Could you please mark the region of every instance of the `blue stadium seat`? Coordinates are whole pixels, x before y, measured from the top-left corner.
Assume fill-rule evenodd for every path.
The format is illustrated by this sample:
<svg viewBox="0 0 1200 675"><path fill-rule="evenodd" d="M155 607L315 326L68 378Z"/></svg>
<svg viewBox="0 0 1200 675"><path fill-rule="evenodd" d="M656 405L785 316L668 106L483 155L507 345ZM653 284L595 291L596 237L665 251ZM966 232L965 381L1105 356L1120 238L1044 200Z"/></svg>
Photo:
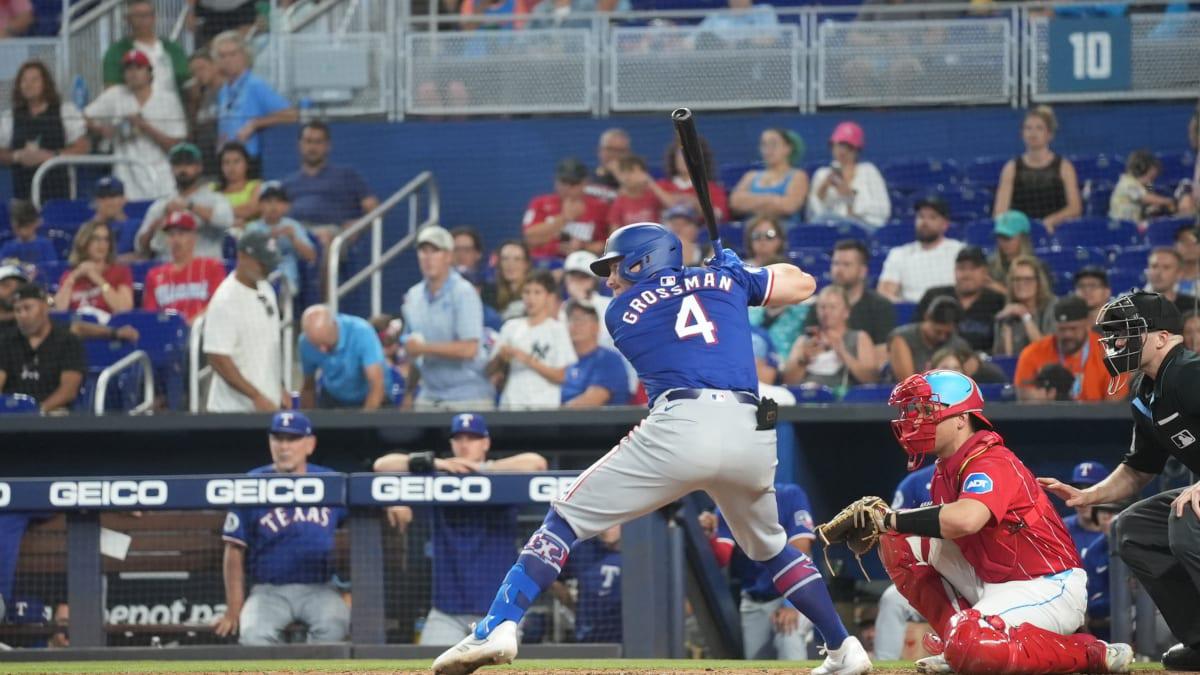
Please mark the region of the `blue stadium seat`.
<svg viewBox="0 0 1200 675"><path fill-rule="evenodd" d="M39 406L37 402L33 397L22 394L0 394L0 414L39 413Z"/></svg>
<svg viewBox="0 0 1200 675"><path fill-rule="evenodd" d="M1094 155L1074 155L1067 157L1074 166L1080 183L1088 181L1095 181L1112 182L1116 181L1124 170L1125 158L1119 155L1102 153Z"/></svg>
<svg viewBox="0 0 1200 675"><path fill-rule="evenodd" d="M1063 296L1071 293L1074 287L1074 270L1068 270L1054 272L1051 281L1053 287L1053 291L1056 296Z"/></svg>
<svg viewBox="0 0 1200 675"><path fill-rule="evenodd" d="M954 160L933 158L898 160L887 163L880 169L888 186L907 193L918 193L939 184L957 183L961 177L961 169Z"/></svg>
<svg viewBox="0 0 1200 675"><path fill-rule="evenodd" d="M0 233L5 233L11 236L11 227L9 219L9 211L8 200L4 199L0 199Z"/></svg>
<svg viewBox="0 0 1200 675"><path fill-rule="evenodd" d="M719 225L718 230L720 236L725 247L733 249L741 254L745 253L743 249L744 237L744 224L740 220ZM707 231L702 229L701 234L707 240Z"/></svg>
<svg viewBox="0 0 1200 675"><path fill-rule="evenodd" d="M828 387L822 386L792 386L787 388L795 397L798 403L831 403L836 401L836 396L833 390Z"/></svg>
<svg viewBox="0 0 1200 675"><path fill-rule="evenodd" d="M1031 220L1030 237L1033 248L1045 248L1053 245L1053 238L1040 220Z"/></svg>
<svg viewBox="0 0 1200 675"><path fill-rule="evenodd" d="M994 189L998 185L1001 172L1010 157L983 157L975 160L965 167L963 172L967 180L974 184Z"/></svg>
<svg viewBox="0 0 1200 675"><path fill-rule="evenodd" d="M153 203L153 201L131 201L126 204L124 211L129 220L136 222L140 224L149 208Z"/></svg>
<svg viewBox="0 0 1200 675"><path fill-rule="evenodd" d="M896 315L896 326L912 323L915 319L916 303L901 302L893 303Z"/></svg>
<svg viewBox="0 0 1200 675"><path fill-rule="evenodd" d="M1112 268L1118 269L1139 271L1144 270L1147 266L1151 247L1147 246L1139 246L1135 247L1128 247L1123 249L1111 256L1109 263Z"/></svg>
<svg viewBox="0 0 1200 675"><path fill-rule="evenodd" d="M978 386L985 402L1011 401L1015 399L1015 391L1011 384L1003 383L992 383L990 384L979 384Z"/></svg>
<svg viewBox="0 0 1200 675"><path fill-rule="evenodd" d="M57 291L60 279L69 266L65 261L58 261L39 264L33 281L41 284L51 292Z"/></svg>
<svg viewBox="0 0 1200 675"><path fill-rule="evenodd" d="M886 254L872 255L868 262L868 285L872 286L876 285L878 278L882 271L882 268L886 260Z"/></svg>
<svg viewBox="0 0 1200 675"><path fill-rule="evenodd" d="M1093 249L1082 247L1057 247L1046 249L1035 249L1035 255L1047 264L1054 273L1073 272L1081 267L1103 261Z"/></svg>
<svg viewBox="0 0 1200 675"><path fill-rule="evenodd" d="M876 250L886 250L912 242L915 238L914 226L910 223L897 223L885 225L872 233L872 244Z"/></svg>
<svg viewBox="0 0 1200 675"><path fill-rule="evenodd" d="M829 270L831 259L831 254L828 249L805 247L788 250L788 259L794 264L802 269L811 273L816 273Z"/></svg>
<svg viewBox="0 0 1200 675"><path fill-rule="evenodd" d="M73 233L77 231L82 224L91 218L94 212L87 200L72 200L54 199L45 203L42 208L42 220L44 229L57 229Z"/></svg>
<svg viewBox="0 0 1200 675"><path fill-rule="evenodd" d="M731 193L745 173L749 171L760 170L763 168L762 162L756 162L746 163L731 163L721 164L717 173L717 178L727 189Z"/></svg>
<svg viewBox="0 0 1200 675"><path fill-rule="evenodd" d="M967 224L964 228L964 241L968 244L985 248L991 248L995 246L994 223L993 219L982 219Z"/></svg>
<svg viewBox="0 0 1200 675"><path fill-rule="evenodd" d="M1143 242L1136 224L1128 221L1110 220L1106 218L1081 218L1061 223L1054 233L1054 240L1062 247L1105 247L1138 245Z"/></svg>
<svg viewBox="0 0 1200 675"><path fill-rule="evenodd" d="M45 232L46 237L52 244L60 260L65 260L69 257L74 240L74 233L58 229L50 229Z"/></svg>
<svg viewBox="0 0 1200 675"><path fill-rule="evenodd" d="M890 384L872 384L870 385L859 385L848 388L842 400L844 403L887 403L894 386Z"/></svg>
<svg viewBox="0 0 1200 675"><path fill-rule="evenodd" d="M1181 180L1193 178L1196 155L1192 152L1175 152L1157 153L1162 165L1162 171L1158 179L1173 186Z"/></svg>
<svg viewBox="0 0 1200 675"><path fill-rule="evenodd" d="M1096 181L1087 187L1086 191L1084 215L1094 217L1107 217L1110 209L1110 203L1111 197L1115 184L1111 182L1100 181Z"/></svg>
<svg viewBox="0 0 1200 675"><path fill-rule="evenodd" d="M993 201L991 189L971 184L939 184L934 191L946 200L951 212L952 220L957 223L987 217L991 212Z"/></svg>
<svg viewBox="0 0 1200 675"><path fill-rule="evenodd" d="M992 356L990 360L996 366L1005 373L1006 378L1011 381L1014 377L1018 358L1017 356Z"/></svg>
<svg viewBox="0 0 1200 675"><path fill-rule="evenodd" d="M133 311L112 316L109 326L116 327L130 325L137 329L139 337L136 347L147 353L155 369L156 381L163 382L169 409L183 410L188 348L189 328L182 316L172 312L159 313L144 311Z"/></svg>
<svg viewBox="0 0 1200 675"><path fill-rule="evenodd" d="M1115 296L1135 288L1140 289L1144 287L1146 283L1144 267L1136 269L1125 269L1115 268L1109 270L1109 276L1110 288Z"/></svg>
<svg viewBox="0 0 1200 675"><path fill-rule="evenodd" d="M1160 218L1149 221L1146 233L1146 242L1151 246L1173 246L1177 231L1184 228L1195 228L1196 220L1192 217L1185 217Z"/></svg>
<svg viewBox="0 0 1200 675"><path fill-rule="evenodd" d="M857 223L846 221L828 223L805 224L791 228L788 233L789 248L817 248L830 251L837 241L844 239L855 239L866 242L870 241L870 236L865 228Z"/></svg>

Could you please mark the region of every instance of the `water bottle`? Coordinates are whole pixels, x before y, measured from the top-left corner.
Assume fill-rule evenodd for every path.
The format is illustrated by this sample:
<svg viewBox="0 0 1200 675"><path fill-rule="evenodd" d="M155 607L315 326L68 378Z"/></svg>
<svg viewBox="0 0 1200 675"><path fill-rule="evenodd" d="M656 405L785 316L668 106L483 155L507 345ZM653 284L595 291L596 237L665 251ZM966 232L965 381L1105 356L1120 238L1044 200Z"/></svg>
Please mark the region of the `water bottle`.
<svg viewBox="0 0 1200 675"><path fill-rule="evenodd" d="M74 79L72 94L72 100L76 107L83 111L89 100L89 93L87 85L82 75L76 75Z"/></svg>

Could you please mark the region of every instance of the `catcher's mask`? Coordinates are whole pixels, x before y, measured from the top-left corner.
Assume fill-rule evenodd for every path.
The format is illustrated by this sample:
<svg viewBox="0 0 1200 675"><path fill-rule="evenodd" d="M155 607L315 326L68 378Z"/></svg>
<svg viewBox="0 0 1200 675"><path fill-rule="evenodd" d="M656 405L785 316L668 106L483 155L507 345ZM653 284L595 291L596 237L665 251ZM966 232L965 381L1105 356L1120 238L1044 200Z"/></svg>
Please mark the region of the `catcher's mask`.
<svg viewBox="0 0 1200 675"><path fill-rule="evenodd" d="M1177 307L1160 294L1138 291L1119 296L1104 306L1099 313L1096 324L1102 335L1099 339L1105 350L1104 363L1111 377L1116 378L1122 374L1139 370L1146 334L1154 331L1163 330L1176 334L1182 333L1182 320Z"/></svg>
<svg viewBox="0 0 1200 675"><path fill-rule="evenodd" d="M934 370L910 376L894 388L888 403L898 409L898 417L892 421L892 429L899 443L908 456L907 468L910 472L921 466L925 455L933 451L935 445L936 427L942 420L968 412L988 430L993 426L982 413L984 400L975 382L969 377L959 372L948 370Z"/></svg>

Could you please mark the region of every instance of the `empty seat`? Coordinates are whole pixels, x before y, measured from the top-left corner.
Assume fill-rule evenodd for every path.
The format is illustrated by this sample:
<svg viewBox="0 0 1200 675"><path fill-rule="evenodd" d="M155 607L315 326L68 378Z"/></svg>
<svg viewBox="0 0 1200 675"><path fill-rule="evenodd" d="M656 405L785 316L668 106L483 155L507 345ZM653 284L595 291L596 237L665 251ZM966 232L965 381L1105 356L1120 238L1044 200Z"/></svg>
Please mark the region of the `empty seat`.
<svg viewBox="0 0 1200 675"><path fill-rule="evenodd" d="M1151 246L1173 246L1176 234L1180 229L1196 227L1196 220L1191 217L1160 218L1149 221L1146 233L1146 241Z"/></svg>
<svg viewBox="0 0 1200 675"><path fill-rule="evenodd" d="M811 273L818 273L829 269L831 260L831 255L827 249L805 247L793 249L788 252L788 259L794 264L802 269Z"/></svg>
<svg viewBox="0 0 1200 675"><path fill-rule="evenodd" d="M1124 171L1125 158L1119 155L1102 153L1093 155L1073 155L1068 158L1074 166L1080 183L1088 181L1097 181L1114 182Z"/></svg>
<svg viewBox="0 0 1200 675"><path fill-rule="evenodd" d="M1140 246L1138 247L1127 247L1112 255L1109 262L1112 267L1117 269L1134 270L1144 270L1147 266L1151 248L1147 246Z"/></svg>
<svg viewBox="0 0 1200 675"><path fill-rule="evenodd" d="M51 292L56 292L61 278L63 274L70 266L64 261L58 261L54 262L45 262L38 265L36 274L33 280L43 285Z"/></svg>
<svg viewBox="0 0 1200 675"><path fill-rule="evenodd" d="M992 356L990 360L996 366L1005 373L1006 378L1010 380L1014 379L1018 356Z"/></svg>
<svg viewBox="0 0 1200 675"><path fill-rule="evenodd" d="M877 250L885 250L913 242L915 238L914 226L910 223L897 223L885 225L872 233L872 243Z"/></svg>
<svg viewBox="0 0 1200 675"><path fill-rule="evenodd" d="M1086 216L1097 217L1107 217L1110 209L1110 202L1112 193L1114 189L1114 183L1097 181L1087 187L1087 194L1085 198L1085 207L1084 212Z"/></svg>
<svg viewBox="0 0 1200 675"><path fill-rule="evenodd" d="M894 386L890 384L872 384L870 385L859 385L848 388L842 400L847 403L886 403L889 399Z"/></svg>
<svg viewBox="0 0 1200 675"><path fill-rule="evenodd" d="M1194 152L1173 152L1157 153L1162 165L1162 171L1158 180L1173 185L1184 179L1189 179L1193 177L1196 158Z"/></svg>
<svg viewBox="0 0 1200 675"><path fill-rule="evenodd" d="M901 302L893 303L896 315L896 325L898 326L913 322L915 318L916 303Z"/></svg>
<svg viewBox="0 0 1200 675"><path fill-rule="evenodd" d="M993 402L1011 400L1015 399L1015 393L1014 389L1010 384L1004 383L993 383L989 384L979 384L978 386L981 394L986 402Z"/></svg>
<svg viewBox="0 0 1200 675"><path fill-rule="evenodd" d="M963 229L963 239L967 244L987 248L992 248L995 244L995 238L994 231L995 225L993 220L989 219L977 220L966 225Z"/></svg>
<svg viewBox="0 0 1200 675"><path fill-rule="evenodd" d="M55 199L47 202L43 205L41 214L44 228L64 230L73 233L78 230L80 225L89 220L94 213L88 201L82 200L69 200Z"/></svg>
<svg viewBox="0 0 1200 675"><path fill-rule="evenodd" d="M1139 245L1142 241L1136 224L1128 221L1110 220L1106 218L1082 218L1061 223L1054 232L1054 239L1061 247L1103 247Z"/></svg>
<svg viewBox="0 0 1200 675"><path fill-rule="evenodd" d="M39 404L33 397L23 394L0 394L0 414L39 413Z"/></svg>
<svg viewBox="0 0 1200 675"><path fill-rule="evenodd" d="M1054 273L1072 272L1084 266L1103 261L1093 249L1081 247L1059 247L1048 249L1035 249L1035 255L1046 263Z"/></svg>
<svg viewBox="0 0 1200 675"><path fill-rule="evenodd" d="M983 157L973 161L963 169L964 175L969 182L986 187L993 188L998 185L1000 176L1004 166L1008 162L1009 157Z"/></svg>
<svg viewBox="0 0 1200 675"><path fill-rule="evenodd" d="M830 403L836 401L836 396L831 388L823 386L816 386L802 385L796 386L788 387L789 391L794 395L798 403Z"/></svg>
<svg viewBox="0 0 1200 675"><path fill-rule="evenodd" d="M882 166L882 173L888 185L905 192L919 192L939 184L957 183L961 176L961 169L955 161L932 158L891 161Z"/></svg>
<svg viewBox="0 0 1200 675"><path fill-rule="evenodd" d="M717 177L720 182L730 191L734 189L745 173L750 171L761 170L764 165L760 162L754 162L750 163L729 163L720 165Z"/></svg>
<svg viewBox="0 0 1200 675"><path fill-rule="evenodd" d="M863 241L869 241L870 237L866 229L857 223L846 221L836 221L838 222L806 224L791 228L788 233L789 247L793 249L806 248L816 248L828 251L832 249L836 242L843 239L855 239Z"/></svg>
<svg viewBox="0 0 1200 675"><path fill-rule="evenodd" d="M1109 277L1110 287L1114 295L1119 295L1128 292L1133 289L1143 289L1146 283L1144 265L1142 268L1130 269L1113 268L1109 270Z"/></svg>

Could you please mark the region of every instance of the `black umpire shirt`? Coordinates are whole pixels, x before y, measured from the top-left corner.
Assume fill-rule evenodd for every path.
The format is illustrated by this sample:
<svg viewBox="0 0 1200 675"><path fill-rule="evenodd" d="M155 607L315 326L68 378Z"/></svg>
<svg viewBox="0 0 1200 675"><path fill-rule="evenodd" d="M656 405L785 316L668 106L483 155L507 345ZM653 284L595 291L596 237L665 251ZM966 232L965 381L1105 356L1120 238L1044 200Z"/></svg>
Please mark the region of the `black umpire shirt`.
<svg viewBox="0 0 1200 675"><path fill-rule="evenodd" d="M1130 449L1123 461L1132 468L1148 474L1157 474L1162 471L1169 456L1174 456L1193 472L1200 473L1200 412L1200 356L1180 344L1173 348L1163 360L1155 380L1140 374L1133 384L1134 397L1131 402L1134 420L1133 435Z"/></svg>
<svg viewBox="0 0 1200 675"><path fill-rule="evenodd" d="M52 322L51 331L35 351L31 348L28 339L18 331L5 332L0 340L0 370L6 373L3 394L27 394L41 403L59 387L62 371L74 371L82 374L86 371L84 351L81 341L64 325Z"/></svg>

